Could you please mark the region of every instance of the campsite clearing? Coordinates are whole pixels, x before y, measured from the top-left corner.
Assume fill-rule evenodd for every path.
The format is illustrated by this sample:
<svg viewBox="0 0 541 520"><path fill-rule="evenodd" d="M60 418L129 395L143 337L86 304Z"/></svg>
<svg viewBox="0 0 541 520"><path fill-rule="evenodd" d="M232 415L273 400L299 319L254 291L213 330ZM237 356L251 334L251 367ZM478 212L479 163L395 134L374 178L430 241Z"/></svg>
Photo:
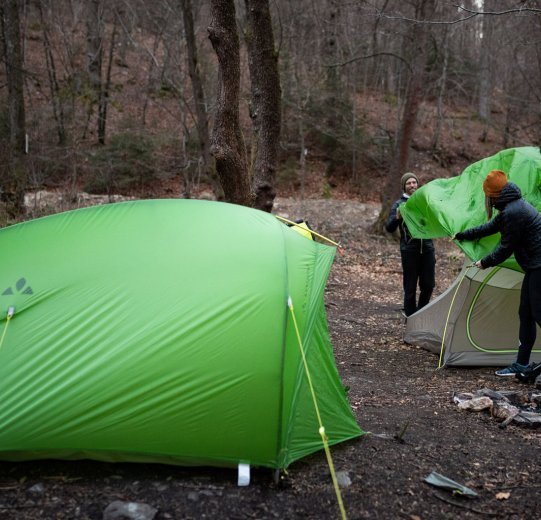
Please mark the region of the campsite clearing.
<svg viewBox="0 0 541 520"><path fill-rule="evenodd" d="M361 204L349 201L315 200L300 202L279 198L276 211L288 218L305 217L316 230L344 245L344 256L337 255L327 286L326 303L330 333L343 383L349 387L349 399L362 429L374 433L332 448L335 468L348 474L352 484L341 490L349 519L426 519L487 518L526 519L539 517L541 478L541 431L511 424L503 431L489 414L476 414L460 411L452 400L453 392L474 392L482 388L525 391L525 387L510 379L498 380L490 367L437 369L437 355L403 343L404 322L398 310L401 306L401 276L398 243L369 234L368 228L380 209L376 204ZM274 483L270 469L253 470L250 487L237 488L235 470L188 468L165 465L58 461L0 462L0 519L101 519L105 508L115 500L142 502L158 509L155 519L202 518L341 518L323 451L293 463L278 485ZM437 241L437 294L441 293L455 278L462 264L462 255L449 241ZM459 497L423 482L434 471L476 491L478 498Z"/></svg>

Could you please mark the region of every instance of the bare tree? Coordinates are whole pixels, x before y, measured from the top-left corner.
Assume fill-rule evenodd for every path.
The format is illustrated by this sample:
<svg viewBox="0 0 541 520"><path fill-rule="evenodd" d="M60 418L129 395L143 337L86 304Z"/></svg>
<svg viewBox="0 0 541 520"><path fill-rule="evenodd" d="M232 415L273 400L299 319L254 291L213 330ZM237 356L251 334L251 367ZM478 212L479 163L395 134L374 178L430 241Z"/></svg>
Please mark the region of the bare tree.
<svg viewBox="0 0 541 520"><path fill-rule="evenodd" d="M379 217L374 226L374 230L381 231L388 214L392 201L398 197L400 176L406 171L408 167L410 148L416 126L418 111L426 90L427 83L426 66L428 51L429 26L424 23L414 23L410 35L410 73L405 95L404 104L401 115L393 161L390 169L387 174L386 187L381 195L382 209ZM415 0L415 19L423 22L430 19L433 14L435 6L435 0Z"/></svg>
<svg viewBox="0 0 541 520"><path fill-rule="evenodd" d="M479 84L479 105L478 112L480 119L484 122L483 131L479 139L483 142L487 141L488 128L490 123L492 82L493 68L492 66L494 49L493 42L493 26L496 20L489 16L483 16L482 21L480 55ZM487 11L490 6L489 0L484 0L484 7Z"/></svg>
<svg viewBox="0 0 541 520"><path fill-rule="evenodd" d="M280 135L281 95L280 79L278 69L278 56L274 46L274 37L268 0L245 0L247 19L247 28L245 36L248 48L252 103L250 112L255 136L255 157L253 165L253 186L255 194L255 208L271 212L276 194L275 184L278 156L278 147Z"/></svg>
<svg viewBox="0 0 541 520"><path fill-rule="evenodd" d="M234 0L211 0L211 23L208 29L210 40L218 58L219 70L219 80L216 113L212 139L211 151L215 158L217 173L223 188L226 201L248 206L252 206L254 198L248 173L245 145L240 125L239 114L240 68L240 50L239 39L236 21Z"/></svg>
<svg viewBox="0 0 541 520"><path fill-rule="evenodd" d="M87 69L91 88L95 96L95 103L90 103L88 117L90 120L93 110L93 104L97 105L97 140L99 144L105 144L105 139L106 117L108 92L112 59L112 50L114 47L114 40L116 32L116 23L113 32L107 72L107 78L104 83L102 68L103 68L104 47L105 43L104 38L105 26L104 17L105 5L103 0L89 0L87 5L88 11L86 23L87 29Z"/></svg>
<svg viewBox="0 0 541 520"><path fill-rule="evenodd" d="M50 39L50 29L44 13L44 7L47 7L46 2L42 0L37 4L40 18L43 38L43 45L51 98L52 109L55 122L59 146L65 146L67 137L66 130L64 108L62 97L60 94L60 88L55 57Z"/></svg>
<svg viewBox="0 0 541 520"><path fill-rule="evenodd" d="M199 64L197 48L195 38L193 13L191 0L180 0L183 18L185 39L186 43L188 68L194 97L196 117L196 122L204 169L208 171L210 162L210 150L207 108Z"/></svg>
<svg viewBox="0 0 541 520"><path fill-rule="evenodd" d="M0 8L2 37L4 52L4 61L6 69L6 78L8 90L8 130L9 134L8 155L5 166L5 173L0 180L0 197L7 205L8 212L15 215L24 211L24 191L26 183L26 175L24 165L24 155L26 147L26 123L23 87L23 62L20 33L19 4L18 0L6 0Z"/></svg>

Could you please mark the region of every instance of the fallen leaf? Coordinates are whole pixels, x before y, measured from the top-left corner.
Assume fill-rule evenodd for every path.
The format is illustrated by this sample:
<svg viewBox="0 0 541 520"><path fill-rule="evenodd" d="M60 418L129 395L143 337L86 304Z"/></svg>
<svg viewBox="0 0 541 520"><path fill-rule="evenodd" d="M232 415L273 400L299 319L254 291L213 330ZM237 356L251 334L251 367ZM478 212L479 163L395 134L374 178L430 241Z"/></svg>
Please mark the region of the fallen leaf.
<svg viewBox="0 0 541 520"><path fill-rule="evenodd" d="M508 500L511 494L510 492L500 492L496 494L496 499L499 500Z"/></svg>

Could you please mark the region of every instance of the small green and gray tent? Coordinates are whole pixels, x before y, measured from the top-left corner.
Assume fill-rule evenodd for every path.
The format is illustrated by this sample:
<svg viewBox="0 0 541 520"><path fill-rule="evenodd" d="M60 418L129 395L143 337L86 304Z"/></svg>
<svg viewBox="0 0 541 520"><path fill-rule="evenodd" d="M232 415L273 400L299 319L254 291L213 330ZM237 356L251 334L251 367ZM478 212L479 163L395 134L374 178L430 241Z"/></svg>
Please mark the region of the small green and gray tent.
<svg viewBox="0 0 541 520"><path fill-rule="evenodd" d="M280 469L323 446L294 325L296 319L329 445L361 436L340 381L328 335L323 297L325 284L335 253L334 248L309 240L264 212L224 203L187 200L148 200L85 208L23 223L0 230L0 310L2 314L0 348L0 460L51 458L162 462L185 465L208 465L234 467L241 463Z"/></svg>
<svg viewBox="0 0 541 520"><path fill-rule="evenodd" d="M456 242L467 257L463 270L448 289L422 309L408 318L404 340L409 343L419 345L438 353L443 349L441 360L443 365L488 366L505 366L515 361L518 344L518 305L523 274L513 256L497 267L481 270L468 266L493 250L499 241L499 234L474 241ZM414 236L420 238L450 237L458 232L487 222L482 184L489 171L499 169L507 173L509 180L519 186L525 199L541 211L541 153L537 147L519 147L505 150L471 165L459 176L447 179L438 179L426 184L414 193L401 210L408 227ZM532 361L541 361L541 332L532 353Z"/></svg>

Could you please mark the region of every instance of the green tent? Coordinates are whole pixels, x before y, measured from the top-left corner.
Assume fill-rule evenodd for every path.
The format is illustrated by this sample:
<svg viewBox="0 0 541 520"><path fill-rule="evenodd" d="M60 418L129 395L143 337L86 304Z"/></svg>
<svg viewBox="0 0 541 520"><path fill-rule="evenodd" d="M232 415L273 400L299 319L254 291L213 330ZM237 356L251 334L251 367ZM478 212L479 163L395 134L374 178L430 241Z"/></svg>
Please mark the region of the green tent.
<svg viewBox="0 0 541 520"><path fill-rule="evenodd" d="M500 169L506 173L509 180L520 188L525 199L541 211L541 153L538 147L521 147L503 150L495 155L479 161L466 168L460 176L432 181L415 192L401 210L403 216L412 235L417 238L429 238L450 237L460 231L485 223L487 219L484 202L485 198L482 185L487 174L494 169ZM499 241L499 234L474 241L456 242L469 258L475 261L483 257L494 249ZM502 266L521 271L512 256Z"/></svg>
<svg viewBox="0 0 541 520"><path fill-rule="evenodd" d="M0 327L0 459L11 460L46 458L88 458L110 461L144 461L191 465L236 466L240 463L279 468L323 447L318 423L288 302L290 297L322 417L330 445L362 435L352 413L336 368L328 333L323 298L325 284L336 250L305 238L268 214L245 207L206 201L180 200L146 200L87 208L26 222L0 230Z"/></svg>
<svg viewBox="0 0 541 520"><path fill-rule="evenodd" d="M513 256L497 267L481 270L468 266L493 250L499 241L499 234L476 241L455 242L467 256L464 269L448 289L422 309L408 318L404 340L439 353L442 348L440 360L446 365L506 366L515 360L518 346L518 306L523 274ZM460 176L432 181L418 189L400 210L413 236L420 238L452 237L455 233L487 222L482 184L490 170L499 169L505 171L510 181L518 185L525 199L541 211L541 153L537 147L523 147L504 150L467 167ZM541 361L541 330L532 354L532 361Z"/></svg>

